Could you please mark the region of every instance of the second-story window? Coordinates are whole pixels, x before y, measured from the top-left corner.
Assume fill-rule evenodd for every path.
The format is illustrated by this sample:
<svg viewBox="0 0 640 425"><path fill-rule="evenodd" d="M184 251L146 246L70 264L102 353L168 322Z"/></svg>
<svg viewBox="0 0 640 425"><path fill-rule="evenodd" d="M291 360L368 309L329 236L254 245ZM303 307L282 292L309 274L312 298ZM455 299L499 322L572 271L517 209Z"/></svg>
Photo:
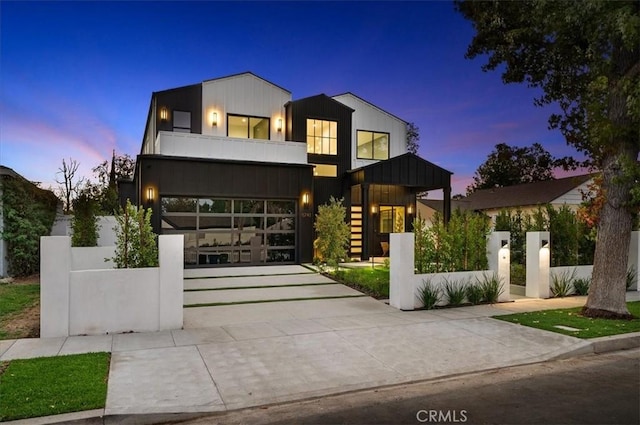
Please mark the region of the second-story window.
<svg viewBox="0 0 640 425"><path fill-rule="evenodd" d="M357 130L357 158L362 159L385 160L389 158L389 133L380 133L369 131Z"/></svg>
<svg viewBox="0 0 640 425"><path fill-rule="evenodd" d="M337 121L331 121L312 119L307 119L307 152L315 154L337 155Z"/></svg>
<svg viewBox="0 0 640 425"><path fill-rule="evenodd" d="M191 112L173 110L173 131L176 132L191 133Z"/></svg>
<svg viewBox="0 0 640 425"><path fill-rule="evenodd" d="M268 140L270 136L269 132L270 128L270 122L269 118L237 115L230 115L228 117L228 137L252 139L261 139Z"/></svg>

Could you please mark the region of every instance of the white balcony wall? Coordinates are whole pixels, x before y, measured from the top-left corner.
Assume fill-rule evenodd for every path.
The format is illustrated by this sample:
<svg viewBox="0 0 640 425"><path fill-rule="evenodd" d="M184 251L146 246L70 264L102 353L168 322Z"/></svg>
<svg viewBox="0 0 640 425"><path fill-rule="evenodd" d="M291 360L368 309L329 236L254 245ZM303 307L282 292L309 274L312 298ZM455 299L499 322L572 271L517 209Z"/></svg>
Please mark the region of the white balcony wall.
<svg viewBox="0 0 640 425"><path fill-rule="evenodd" d="M406 147L406 122L350 93L332 97L336 100L355 110L352 115L352 169L359 168L377 162L376 160L357 159L357 130L372 131L376 132L389 133L389 152L390 158L398 156L407 152Z"/></svg>
<svg viewBox="0 0 640 425"><path fill-rule="evenodd" d="M227 136L227 114L261 117L270 118L270 140L277 141L284 141L285 112L284 105L291 100L291 93L267 81L248 73L202 82L202 99L203 103L202 134L223 137ZM217 113L217 125L212 127L211 116L213 112ZM282 120L282 131L277 131L278 119Z"/></svg>
<svg viewBox="0 0 640 425"><path fill-rule="evenodd" d="M157 154L163 155L200 158L268 162L294 164L307 164L306 143L253 139L244 139L171 132L159 132L156 144L158 148Z"/></svg>

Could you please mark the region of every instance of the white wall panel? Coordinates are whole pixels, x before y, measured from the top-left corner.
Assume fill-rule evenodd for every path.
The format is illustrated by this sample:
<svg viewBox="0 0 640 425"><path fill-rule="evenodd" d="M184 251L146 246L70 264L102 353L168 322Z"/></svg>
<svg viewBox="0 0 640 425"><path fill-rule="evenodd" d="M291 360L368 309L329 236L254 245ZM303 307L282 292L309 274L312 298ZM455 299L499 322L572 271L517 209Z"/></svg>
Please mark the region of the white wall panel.
<svg viewBox="0 0 640 425"><path fill-rule="evenodd" d="M361 130L378 132L389 133L390 137L390 149L389 153L390 157L395 157L406 153L406 123L400 119L381 109L349 93L332 98L350 107L355 110L352 116L352 168L358 168L378 161L372 160L357 159L357 150L356 139L357 130Z"/></svg>
<svg viewBox="0 0 640 425"><path fill-rule="evenodd" d="M270 140L284 141L284 124L285 112L284 105L291 100L291 93L251 74L241 74L234 76L202 82L203 115L202 120L202 134L227 137L227 114L243 115L261 117L266 117L270 119ZM210 116L211 112L217 112L218 122L216 126L212 128ZM283 132L278 132L276 128L278 118L283 120Z"/></svg>

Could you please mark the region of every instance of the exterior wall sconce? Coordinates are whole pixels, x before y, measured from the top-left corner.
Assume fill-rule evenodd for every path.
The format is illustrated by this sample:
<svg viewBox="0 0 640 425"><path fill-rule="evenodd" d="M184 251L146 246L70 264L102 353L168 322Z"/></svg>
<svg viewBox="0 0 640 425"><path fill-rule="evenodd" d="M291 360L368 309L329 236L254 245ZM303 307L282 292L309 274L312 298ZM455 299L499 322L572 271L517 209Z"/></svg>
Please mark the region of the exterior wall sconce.
<svg viewBox="0 0 640 425"><path fill-rule="evenodd" d="M410 215L414 214L413 213L413 205L409 205L407 208L407 213Z"/></svg>
<svg viewBox="0 0 640 425"><path fill-rule="evenodd" d="M152 187L148 187L147 192L147 201L149 202L153 202L154 200L154 190Z"/></svg>
<svg viewBox="0 0 640 425"><path fill-rule="evenodd" d="M305 193L307 192L303 193L302 198L303 205L305 209L308 208L309 204L309 193Z"/></svg>
<svg viewBox="0 0 640 425"><path fill-rule="evenodd" d="M160 110L160 120L163 121L167 121L168 119L168 112L167 108L163 106Z"/></svg>
<svg viewBox="0 0 640 425"><path fill-rule="evenodd" d="M282 118L278 118L277 121L276 128L278 132L281 132L282 130L282 124L283 126Z"/></svg>
<svg viewBox="0 0 640 425"><path fill-rule="evenodd" d="M376 205L372 205L371 208L371 212L372 214L376 214L378 211L378 209Z"/></svg>
<svg viewBox="0 0 640 425"><path fill-rule="evenodd" d="M213 112L212 111L210 121L211 119L211 125L212 127L216 127L218 123L218 116L217 112Z"/></svg>

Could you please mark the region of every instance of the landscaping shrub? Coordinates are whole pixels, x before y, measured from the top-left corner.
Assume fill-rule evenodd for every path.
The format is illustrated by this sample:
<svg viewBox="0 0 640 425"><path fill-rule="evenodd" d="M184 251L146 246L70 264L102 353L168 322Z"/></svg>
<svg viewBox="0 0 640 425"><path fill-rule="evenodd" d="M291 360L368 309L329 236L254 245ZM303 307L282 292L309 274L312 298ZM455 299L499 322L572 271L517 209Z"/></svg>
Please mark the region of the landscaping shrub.
<svg viewBox="0 0 640 425"><path fill-rule="evenodd" d="M488 274L484 273L482 280L476 278L478 282L481 289L482 297L482 302L492 303L497 303L500 294L501 280L496 273Z"/></svg>
<svg viewBox="0 0 640 425"><path fill-rule="evenodd" d="M636 268L631 267L627 270L626 277L626 287L627 291L633 284L633 283L637 281L637 273L635 269Z"/></svg>
<svg viewBox="0 0 640 425"><path fill-rule="evenodd" d="M158 264L158 250L156 242L157 235L154 234L150 223L152 210L134 206L128 199L125 208L120 210L115 216L117 224L115 228L116 236L116 249L115 256L111 260L115 263L117 268L129 268L156 267Z"/></svg>
<svg viewBox="0 0 640 425"><path fill-rule="evenodd" d="M466 297L469 302L474 305L479 304L483 301L483 289L481 285L469 282L466 288Z"/></svg>
<svg viewBox="0 0 640 425"><path fill-rule="evenodd" d="M347 258L347 249L349 245L350 229L346 221L346 209L342 204L343 200L331 197L329 203L318 207L318 211L314 225L317 234L317 238L314 242L314 246L317 250L320 258L329 265L337 268L339 262Z"/></svg>
<svg viewBox="0 0 640 425"><path fill-rule="evenodd" d="M99 228L96 215L99 208L98 202L86 193L81 193L73 202L73 217L71 222L71 226L73 231L71 241L73 247L92 247L97 246L99 234L98 233Z"/></svg>
<svg viewBox="0 0 640 425"><path fill-rule="evenodd" d="M573 282L573 286L576 294L579 295L587 295L591 281L589 278L576 278Z"/></svg>
<svg viewBox="0 0 640 425"><path fill-rule="evenodd" d="M2 232L2 238L7 244L8 273L13 276L27 276L38 272L40 265L40 236L49 236L55 218L58 200L53 193L39 188L22 178L9 176L2 176L0 182L2 189L2 202L4 225Z"/></svg>
<svg viewBox="0 0 640 425"><path fill-rule="evenodd" d="M444 292L446 296L448 304L453 306L457 306L463 303L465 299L466 293L467 282L463 281L450 281L445 278L444 281Z"/></svg>
<svg viewBox="0 0 640 425"><path fill-rule="evenodd" d="M512 263L510 266L510 283L512 284L524 286L526 285L526 268L523 264Z"/></svg>
<svg viewBox="0 0 640 425"><path fill-rule="evenodd" d="M440 300L442 293L440 288L432 284L431 279L426 279L428 280L423 280L423 285L418 291L418 298L424 305L424 309L433 309Z"/></svg>
<svg viewBox="0 0 640 425"><path fill-rule="evenodd" d="M568 270L562 273L558 274L553 274L551 277L552 280L550 289L554 297L565 297L573 293L573 282L575 279L576 270L574 269L570 272Z"/></svg>
<svg viewBox="0 0 640 425"><path fill-rule="evenodd" d="M416 218L413 223L415 238L415 267L419 273L432 273L477 270L485 270L488 266L486 251L486 238L490 231L490 223L487 216L467 211L462 212L458 209L453 212L449 223L445 225L441 215L437 213L434 216L432 227L428 227L425 221L420 218Z"/></svg>

